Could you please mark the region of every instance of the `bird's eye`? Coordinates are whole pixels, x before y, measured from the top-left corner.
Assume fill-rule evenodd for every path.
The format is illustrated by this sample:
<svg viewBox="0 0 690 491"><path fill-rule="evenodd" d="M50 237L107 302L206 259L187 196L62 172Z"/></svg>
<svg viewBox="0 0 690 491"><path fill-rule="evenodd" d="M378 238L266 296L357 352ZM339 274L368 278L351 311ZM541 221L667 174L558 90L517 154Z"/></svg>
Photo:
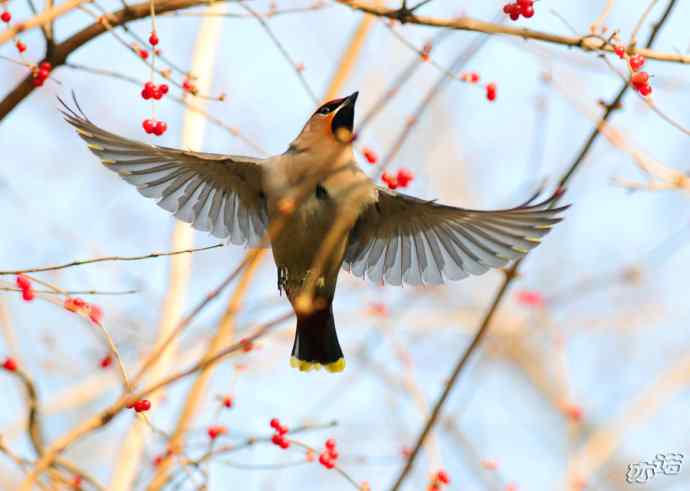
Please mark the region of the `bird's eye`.
<svg viewBox="0 0 690 491"><path fill-rule="evenodd" d="M319 114L326 114L330 113L332 109L328 106L322 106L318 111Z"/></svg>

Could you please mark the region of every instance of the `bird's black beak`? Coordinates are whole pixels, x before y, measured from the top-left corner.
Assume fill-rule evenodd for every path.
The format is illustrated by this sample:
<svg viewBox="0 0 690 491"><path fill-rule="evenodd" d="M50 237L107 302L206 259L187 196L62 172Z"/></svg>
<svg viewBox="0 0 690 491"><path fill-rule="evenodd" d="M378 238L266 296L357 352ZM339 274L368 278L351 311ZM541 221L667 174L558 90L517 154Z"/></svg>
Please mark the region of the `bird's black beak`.
<svg viewBox="0 0 690 491"><path fill-rule="evenodd" d="M331 129L336 138L343 143L350 142L352 138L354 122L354 114L355 104L358 96L358 92L355 92L343 100L331 122Z"/></svg>

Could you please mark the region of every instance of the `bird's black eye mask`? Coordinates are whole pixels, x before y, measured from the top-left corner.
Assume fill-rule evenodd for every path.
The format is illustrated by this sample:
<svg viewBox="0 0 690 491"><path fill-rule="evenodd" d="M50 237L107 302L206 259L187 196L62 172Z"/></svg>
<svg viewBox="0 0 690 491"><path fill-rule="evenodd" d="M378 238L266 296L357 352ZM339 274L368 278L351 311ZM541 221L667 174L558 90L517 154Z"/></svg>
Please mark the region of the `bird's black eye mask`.
<svg viewBox="0 0 690 491"><path fill-rule="evenodd" d="M331 101L321 106L316 112L316 113L324 115L326 115L337 109L341 104L343 100L344 99L339 99L337 100Z"/></svg>

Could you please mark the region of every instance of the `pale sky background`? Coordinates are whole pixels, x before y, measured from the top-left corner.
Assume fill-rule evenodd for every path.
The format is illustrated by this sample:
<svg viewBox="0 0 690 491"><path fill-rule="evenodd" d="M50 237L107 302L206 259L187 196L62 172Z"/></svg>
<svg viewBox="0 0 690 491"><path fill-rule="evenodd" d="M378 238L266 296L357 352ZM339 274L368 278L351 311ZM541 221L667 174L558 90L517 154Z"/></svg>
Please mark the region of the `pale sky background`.
<svg viewBox="0 0 690 491"><path fill-rule="evenodd" d="M510 293L489 337L462 377L444 410L477 454L473 457L447 428L438 427L438 461L454 479L447 490L478 491L513 482L523 491L561 490L567 464L594 432L621 421L627 409L688 353L689 202L682 192L631 193L611 183L613 177L643 180L630 157L600 138L570 185L565 200L573 204L565 220L526 260L512 291L535 290L549 296L600 274L609 282L599 290L578 294L541 314L518 304ZM412 444L425 418L408 392L390 383L381 373L399 377L406 373L396 349L408 349L420 393L431 406L494 294L501 275L495 272L438 288L379 288L343 273L335 304L336 323L349 366L343 375L300 373L288 367L293 322L282 325L250 355L223 363L217 371L207 406L188 442L204 447L206 426L217 421L230 427L229 441L244 436L269 434L268 419L278 417L289 425L337 420L338 428L303 435L299 439L319 447L329 435L337 439L344 469L357 481L368 481L376 491L387 489L402 465L401 448ZM551 185L573 160L594 125L562 92L593 111L599 99L610 101L622 82L595 54L511 38L492 38L465 67L498 85L498 100L491 105L481 88L449 82L421 118L390 168L410 167L417 176L407 193L466 207L495 209L523 201L543 178ZM139 124L150 114L135 85L62 67L54 75L62 84L46 83L0 123L0 208L3 212L0 270L46 265L102 255L135 255L168 249L173 219L99 164L57 112L55 96L75 91L87 116L111 131L146 140ZM272 153L282 152L315 107L294 72L254 19L226 19L223 24L212 93L227 92L228 101L212 103L209 110ZM99 371L98 362L105 352L101 339L71 315L46 302L23 303L16 294L1 293L20 344L20 360L34 376L43 401ZM111 331L133 371L137 354L147 350L153 338L166 285L168 261L156 259L131 263L103 263L43 276L66 289L141 290L137 295L91 298L103 307ZM626 428L612 456L589 480L591 490L625 490L624 467L664 452L682 452L690 459L688 381L648 417ZM316 93L322 94L361 15L333 4L320 11L272 18L269 24L293 58L305 66L304 76ZM390 81L416 56L377 21L343 94L359 90L357 120L378 100ZM636 148L674 169L688 170L688 137L655 116L631 90L612 122ZM239 470L217 462L211 466L211 490L229 489L229 482L245 490L353 490L343 478L316 465L267 470ZM569 433L567 420L506 356L512 327L519 320L527 322L526 342L542 355L533 361L547 373L547 385L557 391L565 369L568 395L585 413L580 432ZM358 139L383 156L408 117L441 74L426 63ZM655 103L683 125L690 127L689 66L649 61ZM516 24L567 35L570 29L551 10L582 34L605 5L605 1L540 0L534 18ZM125 412L109 427L78 444L67 454L106 483L119 436L134 416ZM254 281L238 321L243 330L284 311L289 303L277 295L275 265L266 259ZM244 250L231 246L195 255L187 312L243 258ZM147 68L106 34L77 52L70 61L146 79ZM189 66L198 17L159 17L158 31L163 51L180 66ZM687 51L690 2L680 2L655 43L661 52ZM46 439L53 439L115 399L112 389L86 405L46 417ZM422 12L445 17L462 12L490 21L504 2L436 0ZM0 373L0 434L11 428L24 405L14 380ZM230 455L232 463L254 465L300 461L300 452L286 453L271 445ZM606 24L627 39L648 0L619 1ZM200 316L182 339L185 349L201 348L222 312L223 300ZM446 67L478 35L455 31L432 51L432 57ZM181 382L150 415L157 426L171 430L187 384ZM154 143L179 146L182 108L166 99L157 108L170 129ZM252 150L220 129L209 125L204 151L248 154ZM672 491L688 490L690 461L679 476L659 476L639 489ZM0 95L25 76L25 69L0 59ZM639 285L612 283L612 275L633 262L644 267ZM396 29L409 41L419 47L437 31L408 25ZM423 455L405 489L424 489L431 460ZM87 15L75 12L57 26L62 38L87 22ZM213 396L233 392L237 407L217 418ZM393 315L385 321L365 314L370 302L385 302ZM38 30L24 35L31 56L42 49ZM18 452L32 458L28 440L16 436L7 440ZM476 467L476 458L496 459L500 470L492 473ZM219 242L201 231L194 236L197 247ZM16 19L28 16L24 3L9 3ZM139 35L148 36L149 21L129 24ZM249 371L234 379L233 368L237 362L250 364ZM153 436L148 449L152 459L163 447ZM2 474L17 472L11 463L0 455ZM657 20L668 2L662 1L649 19ZM15 56L11 43L0 48L1 55ZM285 0L277 8L308 5ZM645 41L651 28L648 21L639 35ZM8 349L0 338L0 360ZM251 3L263 13L267 2ZM612 55L612 63L622 70L624 64ZM551 74L553 85L543 81L544 72ZM663 248L641 264L662 243Z"/></svg>

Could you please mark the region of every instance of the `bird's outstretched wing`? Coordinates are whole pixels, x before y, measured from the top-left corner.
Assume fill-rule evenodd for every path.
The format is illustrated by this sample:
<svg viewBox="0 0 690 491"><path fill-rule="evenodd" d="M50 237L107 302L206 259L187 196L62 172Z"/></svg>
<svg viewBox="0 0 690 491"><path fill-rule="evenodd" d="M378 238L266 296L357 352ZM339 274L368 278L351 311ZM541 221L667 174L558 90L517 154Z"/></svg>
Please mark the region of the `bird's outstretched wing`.
<svg viewBox="0 0 690 491"><path fill-rule="evenodd" d="M85 117L81 111L77 112L61 101L66 121L74 127L92 152L99 157L105 166L136 187L143 196L156 199L158 205L199 230L207 231L220 238L230 237L231 243L258 246L267 228L267 211L265 198L262 192L262 168L258 160L253 158L186 151L147 144L127 139L101 129Z"/></svg>
<svg viewBox="0 0 690 491"><path fill-rule="evenodd" d="M557 193L542 202L532 204L536 197L515 208L492 211L472 210L440 205L378 187L378 200L362 213L351 233L343 267L356 276L395 285L439 284L446 280L459 280L471 274L476 275L483 274L490 268L502 267L508 262L524 255L539 244L541 237L548 233L552 226L562 220L558 217L568 206L550 208L561 193Z"/></svg>

